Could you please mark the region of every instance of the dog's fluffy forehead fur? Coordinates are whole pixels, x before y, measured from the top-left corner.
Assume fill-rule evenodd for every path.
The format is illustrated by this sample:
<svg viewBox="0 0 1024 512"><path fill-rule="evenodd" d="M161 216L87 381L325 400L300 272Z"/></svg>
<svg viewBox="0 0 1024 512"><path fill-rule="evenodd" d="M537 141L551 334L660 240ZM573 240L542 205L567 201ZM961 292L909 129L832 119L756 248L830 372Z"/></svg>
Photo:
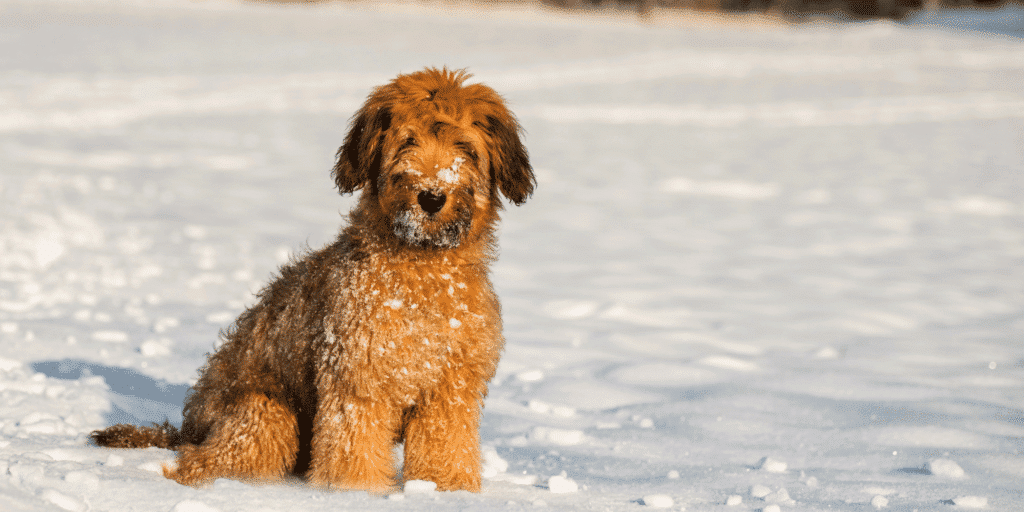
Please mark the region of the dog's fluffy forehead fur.
<svg viewBox="0 0 1024 512"><path fill-rule="evenodd" d="M442 248L458 247L465 239L483 234L497 217L496 210L501 208L499 193L519 205L532 193L535 182L526 151L519 139L521 128L498 94L483 84L464 84L470 75L461 71L428 69L414 74L400 75L390 83L375 89L353 120L349 134L339 152L334 174L339 190L345 193L363 189L366 208L379 208L378 214L391 220L395 237L412 245Z"/></svg>

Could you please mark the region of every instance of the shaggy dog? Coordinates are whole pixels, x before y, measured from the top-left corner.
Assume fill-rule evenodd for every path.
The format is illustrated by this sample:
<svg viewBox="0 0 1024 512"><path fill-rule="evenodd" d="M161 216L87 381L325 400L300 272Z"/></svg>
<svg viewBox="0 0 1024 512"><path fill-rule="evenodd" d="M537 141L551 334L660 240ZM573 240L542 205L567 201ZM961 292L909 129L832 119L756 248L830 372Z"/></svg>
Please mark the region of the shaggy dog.
<svg viewBox="0 0 1024 512"><path fill-rule="evenodd" d="M374 90L354 118L332 174L341 193L363 190L346 226L334 243L282 267L281 274L259 293L259 300L222 333L225 342L208 360L184 404L182 427L116 425L90 435L100 446L175 448L179 453L176 467L164 467L165 476L186 485L201 486L221 477L252 481L274 481L295 473L317 487L387 492L397 484L392 447L404 442L403 479L435 481L439 489L479 491L481 474L478 428L483 401L504 345L499 303L488 277L488 265L495 257L500 193L518 206L531 195L536 181L519 136L521 129L499 95L486 85L464 85L469 74L433 68L402 76Z"/></svg>

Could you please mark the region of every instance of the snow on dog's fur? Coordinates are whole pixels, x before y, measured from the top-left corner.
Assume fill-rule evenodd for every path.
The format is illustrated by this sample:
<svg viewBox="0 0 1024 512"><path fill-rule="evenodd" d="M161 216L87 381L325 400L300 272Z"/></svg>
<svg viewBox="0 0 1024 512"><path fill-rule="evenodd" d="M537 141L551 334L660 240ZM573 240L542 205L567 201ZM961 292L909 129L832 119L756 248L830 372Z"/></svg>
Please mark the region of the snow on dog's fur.
<svg viewBox="0 0 1024 512"><path fill-rule="evenodd" d="M185 401L183 427L116 425L91 434L98 445L117 447L159 446L178 449L177 467L164 469L166 476L186 485L202 485L221 477L270 482L294 473L321 487L385 492L396 484L392 447L404 441L404 479L436 481L439 489L479 491L481 465L478 434L480 411L503 346L500 307L488 276L488 265L495 256L500 193L518 206L532 193L535 182L517 122L495 91L481 84L465 85L466 73L429 69L399 77L374 90L353 121L332 174L341 193L363 192L336 242L282 267L280 276L261 291L258 303L243 313L223 335L225 342L209 359Z"/></svg>

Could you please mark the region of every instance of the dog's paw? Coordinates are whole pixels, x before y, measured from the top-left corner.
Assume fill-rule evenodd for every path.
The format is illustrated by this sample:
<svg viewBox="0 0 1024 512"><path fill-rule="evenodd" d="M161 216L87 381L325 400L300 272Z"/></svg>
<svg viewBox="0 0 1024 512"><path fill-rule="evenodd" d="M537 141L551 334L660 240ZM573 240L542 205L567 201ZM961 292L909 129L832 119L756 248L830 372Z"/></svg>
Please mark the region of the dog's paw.
<svg viewBox="0 0 1024 512"><path fill-rule="evenodd" d="M375 475L368 477L364 475L346 475L339 472L335 474L319 468L313 468L307 478L308 482L312 487L327 491L365 491L373 495L381 496L400 492L401 488L390 475Z"/></svg>

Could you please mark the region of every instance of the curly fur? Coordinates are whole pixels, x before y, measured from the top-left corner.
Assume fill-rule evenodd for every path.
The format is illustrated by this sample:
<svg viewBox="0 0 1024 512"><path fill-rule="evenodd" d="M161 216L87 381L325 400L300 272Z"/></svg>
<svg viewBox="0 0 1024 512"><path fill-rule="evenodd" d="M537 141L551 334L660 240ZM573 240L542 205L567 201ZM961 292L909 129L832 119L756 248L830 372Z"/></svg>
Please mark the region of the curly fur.
<svg viewBox="0 0 1024 512"><path fill-rule="evenodd" d="M479 419L483 401L503 347L500 307L487 273L495 254L500 194L519 205L531 195L535 182L517 122L495 91L481 84L466 85L467 73L432 68L402 76L374 90L353 120L332 173L342 194L362 190L357 206L349 213L349 224L332 244L285 265L252 306L223 333L224 344L210 356L185 402L181 432L168 424L143 427L116 425L91 434L97 445L115 447L165 446L178 450L177 467L165 467L165 477L196 487L222 477L254 481L274 481L295 474L322 488L387 491L397 484L392 447L404 442L403 478L435 481L441 490L480 490Z"/></svg>

